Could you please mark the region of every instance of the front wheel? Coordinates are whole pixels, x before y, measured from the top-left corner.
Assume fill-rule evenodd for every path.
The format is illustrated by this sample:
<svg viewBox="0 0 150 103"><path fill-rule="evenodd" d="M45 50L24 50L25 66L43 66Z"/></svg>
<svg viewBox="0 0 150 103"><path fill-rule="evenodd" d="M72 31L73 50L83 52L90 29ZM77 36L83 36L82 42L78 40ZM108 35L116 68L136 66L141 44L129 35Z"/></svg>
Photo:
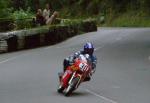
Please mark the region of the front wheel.
<svg viewBox="0 0 150 103"><path fill-rule="evenodd" d="M69 96L72 92L74 89L70 84L66 90L64 95L67 96Z"/></svg>
<svg viewBox="0 0 150 103"><path fill-rule="evenodd" d="M65 92L65 96L68 96L74 91L79 80L79 78L74 78L71 83L68 87Z"/></svg>
<svg viewBox="0 0 150 103"><path fill-rule="evenodd" d="M57 90L58 93L62 93L65 88L60 84Z"/></svg>

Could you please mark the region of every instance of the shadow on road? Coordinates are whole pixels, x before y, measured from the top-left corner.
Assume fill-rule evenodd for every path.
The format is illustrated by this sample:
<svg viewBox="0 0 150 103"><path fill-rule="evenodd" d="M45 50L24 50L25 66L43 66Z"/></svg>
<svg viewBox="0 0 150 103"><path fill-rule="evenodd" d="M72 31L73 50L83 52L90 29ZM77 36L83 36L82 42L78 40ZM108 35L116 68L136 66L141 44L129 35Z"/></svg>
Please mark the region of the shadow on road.
<svg viewBox="0 0 150 103"><path fill-rule="evenodd" d="M82 97L90 95L90 94L85 92L81 92L77 91L79 92L74 92L68 97ZM62 93L57 93L56 91L55 95L58 95L61 96L59 95L64 96L64 94Z"/></svg>
<svg viewBox="0 0 150 103"><path fill-rule="evenodd" d="M79 97L84 96L88 96L89 94L85 92L73 92L71 95L71 97L76 97L81 96Z"/></svg>

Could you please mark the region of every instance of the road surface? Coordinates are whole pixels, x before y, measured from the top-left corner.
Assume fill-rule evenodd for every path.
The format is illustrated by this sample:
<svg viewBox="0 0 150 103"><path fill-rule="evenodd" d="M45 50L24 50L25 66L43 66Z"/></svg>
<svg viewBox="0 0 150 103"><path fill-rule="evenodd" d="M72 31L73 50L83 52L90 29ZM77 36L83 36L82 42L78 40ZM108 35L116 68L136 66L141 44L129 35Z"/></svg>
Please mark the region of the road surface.
<svg viewBox="0 0 150 103"><path fill-rule="evenodd" d="M99 28L97 32L93 32L81 35L74 37L56 45L34 49L15 52L11 53L1 54L0 57L0 103L150 103L150 28ZM62 62L64 58L78 50L80 50L85 42L92 41L95 46L95 54L98 58L97 69L90 82L84 83L73 93L71 97L66 97L62 95L57 93L58 80L57 73L62 70Z"/></svg>

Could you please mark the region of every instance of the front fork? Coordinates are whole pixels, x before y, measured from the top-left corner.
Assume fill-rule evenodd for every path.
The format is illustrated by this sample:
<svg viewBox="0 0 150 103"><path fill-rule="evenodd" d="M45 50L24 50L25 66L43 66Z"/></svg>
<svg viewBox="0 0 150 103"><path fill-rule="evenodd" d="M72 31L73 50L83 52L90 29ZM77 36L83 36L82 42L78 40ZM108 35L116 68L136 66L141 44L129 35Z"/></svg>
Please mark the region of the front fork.
<svg viewBox="0 0 150 103"><path fill-rule="evenodd" d="M73 79L75 78L79 78L79 79L76 84L75 87L75 89L78 88L79 85L81 81L82 75L76 73L76 71L75 71L72 76L71 79L70 79L68 84L71 85L72 85Z"/></svg>

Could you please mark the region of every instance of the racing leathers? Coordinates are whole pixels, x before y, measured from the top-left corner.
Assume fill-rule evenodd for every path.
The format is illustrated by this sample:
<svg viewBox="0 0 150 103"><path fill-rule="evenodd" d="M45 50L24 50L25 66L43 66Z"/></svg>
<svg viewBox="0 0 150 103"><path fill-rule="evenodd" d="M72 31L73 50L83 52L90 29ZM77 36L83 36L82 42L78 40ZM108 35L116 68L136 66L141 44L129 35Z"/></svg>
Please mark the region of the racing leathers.
<svg viewBox="0 0 150 103"><path fill-rule="evenodd" d="M70 57L65 58L63 63L64 69L64 73L66 69L66 68L74 63L74 60L79 57L80 54L84 54L82 55L87 54L83 51L78 51L72 55L68 56ZM85 80L85 81L89 81L90 80L90 76L95 72L96 68L97 60L96 55L95 57L92 53L92 55L89 55L89 58L92 65L92 70L90 74L89 74Z"/></svg>

